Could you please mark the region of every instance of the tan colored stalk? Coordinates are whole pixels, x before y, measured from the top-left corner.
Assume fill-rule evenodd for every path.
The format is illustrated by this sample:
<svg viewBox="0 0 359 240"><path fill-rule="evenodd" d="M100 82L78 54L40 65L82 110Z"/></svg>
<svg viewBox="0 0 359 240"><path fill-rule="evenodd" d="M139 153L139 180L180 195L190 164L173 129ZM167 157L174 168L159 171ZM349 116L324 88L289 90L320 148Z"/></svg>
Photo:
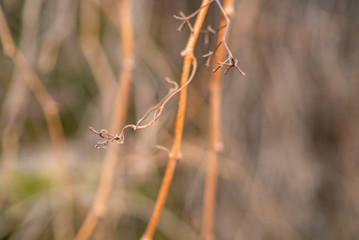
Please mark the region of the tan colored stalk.
<svg viewBox="0 0 359 240"><path fill-rule="evenodd" d="M208 166L207 176L204 197L203 211L202 239L207 240L214 239L214 233L213 229L215 213L217 184L218 168L218 152L222 150L223 146L221 139L221 135L220 131L221 125L221 89L223 68L219 68L216 72L212 73L212 76L210 84L210 111L209 119L210 123L209 126L210 138L209 143ZM213 64L215 69L215 64L223 61L226 57L226 49L223 44L216 49L216 53ZM232 16L234 12L233 0L224 0L223 9L228 18ZM221 28L218 33L217 38L217 47L224 38L228 38L228 34L224 35L227 28ZM222 15L219 24L219 28L227 25L226 17Z"/></svg>
<svg viewBox="0 0 359 240"><path fill-rule="evenodd" d="M124 125L128 104L134 62L133 57L133 32L131 10L131 0L121 0L118 5L119 16L122 44L122 69L120 74L113 115L111 131L116 132L120 131L120 127ZM89 239L95 228L100 217L104 215L107 209L107 203L114 179L118 157L119 147L116 145L111 145L106 152L102 173L95 201L89 213L79 231L75 239L78 240L84 240Z"/></svg>
<svg viewBox="0 0 359 240"><path fill-rule="evenodd" d="M62 229L61 239L72 238L72 224L66 224L72 222L71 202L73 198L73 188L70 177L65 146L65 138L56 103L38 76L31 67L21 51L18 50L14 42L5 17L2 7L0 5L0 36L3 46L4 55L8 56L14 63L26 85L30 88L40 105L44 115L48 129L53 149L55 153L57 164L59 168L61 196L64 196L66 201L60 204L64 204L59 213L60 220L65 229Z"/></svg>
<svg viewBox="0 0 359 240"><path fill-rule="evenodd" d="M186 102L187 88L185 88L180 92L179 99L178 108L173 143L165 173L151 218L148 224L145 232L141 239L146 240L152 239L156 229L162 210L166 200L176 165L177 161L180 157L180 152L182 137L184 121L186 106ZM194 48L196 44L203 22L207 13L208 7L210 0L202 0L201 8L196 19L193 29L193 33L189 37L185 50L181 54L184 58L183 68L181 77L180 86L183 86L187 81L189 77L191 65L195 59L193 55Z"/></svg>

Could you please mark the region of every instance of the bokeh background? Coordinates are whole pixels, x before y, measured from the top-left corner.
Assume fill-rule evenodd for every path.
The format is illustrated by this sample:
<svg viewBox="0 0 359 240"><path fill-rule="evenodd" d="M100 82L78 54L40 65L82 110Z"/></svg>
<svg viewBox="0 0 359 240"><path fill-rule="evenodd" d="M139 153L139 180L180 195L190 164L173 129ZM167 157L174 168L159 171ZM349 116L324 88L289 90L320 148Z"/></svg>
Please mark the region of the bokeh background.
<svg viewBox="0 0 359 240"><path fill-rule="evenodd" d="M216 239L302 239L353 240L359 238L359 67L359 0L237 0L228 43L240 66L247 74L245 78L233 69L225 76L223 84L222 127L224 150L221 154L215 228ZM44 116L40 106L10 59L0 53L0 131L1 135L0 190L0 239L61 239L62 231L69 231L70 235L78 231L93 202L101 171L105 150L94 149L94 144L100 139L89 131L88 126L98 129L109 128L118 76L121 68L121 41L119 30L117 0L1 0L0 2L17 45L56 101L65 133L68 168L74 187L75 199L69 213L73 219L69 222L59 220L58 210L66 199L61 194L59 180L62 174L55 158ZM92 239L138 239L143 232L151 214L167 161L167 154L155 145L171 148L177 98L169 102L159 121L151 127L142 131L126 131L126 144L121 147L115 181L109 201L109 209L96 228ZM181 159L178 164L167 202L154 239L198 239L201 231L202 204L208 145L208 90L211 71L204 66L205 62L200 56L214 48L215 36L210 36L209 46L205 44L201 34L195 52L199 62L199 68L189 90ZM132 3L134 32L135 64L127 123L133 123L169 91L163 78L168 77L178 81L182 65L180 53L184 48L189 34L189 30L175 31L180 23L171 16L182 11L186 14L195 12L201 1L139 0ZM221 13L214 4L210 7L205 24L216 28Z"/></svg>

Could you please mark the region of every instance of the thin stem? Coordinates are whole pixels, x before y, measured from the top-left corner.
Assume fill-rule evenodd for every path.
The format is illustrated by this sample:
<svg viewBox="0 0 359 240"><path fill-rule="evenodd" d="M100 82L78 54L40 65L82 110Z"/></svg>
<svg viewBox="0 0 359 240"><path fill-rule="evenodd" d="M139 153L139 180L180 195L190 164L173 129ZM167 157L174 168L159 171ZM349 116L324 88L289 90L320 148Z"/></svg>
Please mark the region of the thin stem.
<svg viewBox="0 0 359 240"><path fill-rule="evenodd" d="M219 66L213 67L213 72L217 72L219 68L227 67L226 71L224 72L225 74L232 68L233 68L237 69L242 76L245 76L245 72L238 67L238 59L234 58L232 53L226 42L228 30L231 23L230 18L230 16L232 16L234 12L233 4L233 0L228 0L231 2L227 5L232 5L229 7L225 6L223 8L219 0L215 0L216 3L222 14L221 20L221 24L223 24L224 25L219 25L218 30L224 29L223 33L220 35L221 37L217 39L217 44L214 50L213 51L209 51L209 53L203 55L202 57L208 58L205 66L209 66L211 59L216 53L217 49L222 45L224 45L227 55L227 59L223 61L214 62Z"/></svg>
<svg viewBox="0 0 359 240"><path fill-rule="evenodd" d="M90 127L89 128L93 133L105 139L98 142L94 147L101 149L106 149L107 145L111 142L115 142L118 144L123 144L125 141L125 136L124 134L126 129L131 128L135 131L147 128L154 124L158 120L162 113L165 106L168 102L170 100L177 94L183 90L193 79L196 72L197 66L197 62L195 58L192 63L193 67L191 75L188 80L184 85L179 88L177 83L173 81L166 77L166 82L173 84L174 88L170 89L170 90L166 97L164 97L162 101L156 105L150 108L141 119L137 121L136 125L132 124L129 124L123 127L120 134L113 135L109 133L106 129L102 129L102 130L98 132L94 128ZM147 119L149 115L154 112L154 119L147 123L143 125L140 124Z"/></svg>
<svg viewBox="0 0 359 240"><path fill-rule="evenodd" d="M179 99L178 108L173 143L165 173L151 218L148 224L145 232L141 239L146 240L152 239L156 229L160 216L168 194L169 189L177 162L180 157L180 151L182 139L184 121L186 106L186 102L187 88L185 88L180 92ZM181 80L180 86L185 85L189 78L191 63L192 65L196 61L193 55L194 48L195 46L208 9L208 4L212 1L208 0L203 0L193 28L193 32L190 36L187 43L185 50L181 54L184 58Z"/></svg>
<svg viewBox="0 0 359 240"><path fill-rule="evenodd" d="M218 152L222 150L223 146L221 139L220 129L221 125L221 96L222 74L222 68L218 68L216 73L212 73L212 76L210 84L210 116L209 114L210 127L209 131L210 135L208 161L208 167L204 198L203 211L202 240L209 240L214 239L213 227L215 215L216 196L217 186L218 164ZM218 0L216 1L222 13L222 16L219 23L219 27L227 23L226 27L219 30L217 37L217 46L214 64L218 62L222 62L225 58L226 53L231 54L231 53L226 44L228 28L230 21L223 9L232 10L231 13L233 12L233 1L229 0L224 0L224 8L219 4Z"/></svg>
<svg viewBox="0 0 359 240"><path fill-rule="evenodd" d="M122 42L122 66L116 97L114 108L111 131L118 132L125 121L128 105L132 75L134 65L133 54L133 31L131 9L131 0L121 0L118 5L120 27ZM103 168L99 185L93 206L80 229L75 239L78 240L86 240L91 236L95 228L100 217L104 215L107 209L107 204L115 176L116 167L117 165L119 148L115 145L111 145L105 155Z"/></svg>

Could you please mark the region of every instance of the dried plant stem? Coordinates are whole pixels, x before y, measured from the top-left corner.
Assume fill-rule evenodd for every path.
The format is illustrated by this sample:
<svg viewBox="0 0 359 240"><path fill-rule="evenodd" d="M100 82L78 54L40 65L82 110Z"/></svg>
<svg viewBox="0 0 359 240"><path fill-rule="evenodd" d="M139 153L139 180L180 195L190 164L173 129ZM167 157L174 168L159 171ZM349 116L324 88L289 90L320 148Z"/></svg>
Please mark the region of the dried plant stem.
<svg viewBox="0 0 359 240"><path fill-rule="evenodd" d="M0 5L0 36L3 46L4 55L8 56L14 63L26 84L34 94L42 109L48 128L50 137L55 154L58 167L59 167L60 186L62 191L63 191L61 195L65 197L65 205L61 212L61 216L62 222L72 223L72 218L71 207L69 206L73 198L73 186L70 178L69 169L65 147L65 140L61 122L56 104L52 97L40 79L31 67L22 52L17 49L14 42L5 17L2 7ZM68 234L65 238L72 238L72 224L66 224L66 229L62 230Z"/></svg>
<svg viewBox="0 0 359 240"><path fill-rule="evenodd" d="M222 150L223 146L221 139L221 135L220 131L221 125L221 96L222 74L223 68L219 68L216 72L212 73L212 76L210 84L210 109L209 122L210 120L209 128L210 136L208 160L208 169L204 197L203 212L202 239L209 240L214 239L214 235L213 230L215 211L217 186L218 164L218 152ZM223 15L222 16L219 23L219 27L226 25L229 18L234 12L233 0L224 0L223 8L227 16ZM217 48L214 63L222 62L226 57L226 50L225 45L222 45ZM226 42L228 36L226 27L219 30L217 37L217 46L222 42Z"/></svg>
<svg viewBox="0 0 359 240"><path fill-rule="evenodd" d="M121 0L118 5L119 17L122 42L122 57L123 61L122 69L120 74L119 81L114 108L111 131L118 132L124 124L128 105L133 66L133 33L131 11L131 0ZM89 238L93 232L97 224L99 218L104 215L107 208L107 203L114 179L116 167L118 159L117 156L120 148L116 145L111 145L105 154L104 164L98 189L95 201L89 213L79 231L75 239L78 240L84 240Z"/></svg>
<svg viewBox="0 0 359 240"><path fill-rule="evenodd" d="M179 99L178 108L173 143L165 173L151 218L148 224L145 232L141 239L146 240L152 239L156 228L164 205L166 200L174 172L177 161L180 157L180 152L182 137L184 121L186 106L186 102L187 88L185 88L180 92ZM190 36L187 43L185 50L181 54L184 58L183 68L182 73L180 85L181 86L185 85L188 80L190 73L191 64L196 61L193 55L194 48L196 44L203 22L207 13L208 7L210 0L203 0L201 5L201 9L197 17L193 28L193 32Z"/></svg>

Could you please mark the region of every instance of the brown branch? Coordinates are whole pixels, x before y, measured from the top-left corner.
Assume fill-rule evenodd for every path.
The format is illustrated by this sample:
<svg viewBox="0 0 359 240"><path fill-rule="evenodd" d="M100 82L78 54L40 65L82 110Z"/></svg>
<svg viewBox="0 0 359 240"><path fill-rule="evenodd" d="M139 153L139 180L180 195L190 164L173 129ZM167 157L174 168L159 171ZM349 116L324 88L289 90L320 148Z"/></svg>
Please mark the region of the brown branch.
<svg viewBox="0 0 359 240"><path fill-rule="evenodd" d="M179 12L179 14L180 16L173 15L174 18L182 21L181 25L177 28L177 31L181 32L185 24L186 26L187 24L192 34L193 32L193 27L189 20L193 18L205 7L207 8L209 4L210 4L215 0L210 0L204 5L203 5L193 13L187 16L186 17L182 11Z"/></svg>
<svg viewBox="0 0 359 240"><path fill-rule="evenodd" d="M133 67L134 67L133 52L133 29L131 9L131 0L122 0L118 3L119 19L122 43L122 65L113 113L112 122L112 127L111 131L118 132L125 121L129 98ZM115 176L116 167L118 160L118 156L119 148L115 145L111 145L105 155L103 168L99 185L94 203L91 209L79 231L75 239L78 240L86 240L91 236L95 228L100 217L104 215L107 209L107 204Z"/></svg>
<svg viewBox="0 0 359 240"><path fill-rule="evenodd" d="M216 1L222 12L222 16L219 23L219 26L226 24L226 28L220 28L217 38L217 46L215 50L217 53L215 56L215 62L220 65L213 71L210 84L210 117L209 115L210 126L209 130L210 134L207 177L203 202L203 215L202 220L203 222L201 239L206 240L210 240L215 239L213 229L215 213L217 184L218 168L218 152L222 150L223 146L221 139L220 129L221 127L221 104L222 66L228 66L224 73L228 72L231 67L236 67L237 61L232 55L226 43L227 37L227 33L230 21L222 7L217 0ZM224 0L224 9L233 13L234 9L233 2L232 0ZM228 59L222 62L225 57L226 53L230 55ZM228 65L227 61L229 61L233 65ZM239 68L240 74L244 74ZM214 73L218 71L215 75Z"/></svg>
<svg viewBox="0 0 359 240"><path fill-rule="evenodd" d="M187 88L184 88L180 93L178 107L175 130L174 135L174 139L168 162L165 173L151 218L148 224L145 232L141 239L146 240L152 239L154 234L164 205L166 200L176 165L177 161L180 157L180 151L182 139L184 120L185 113L186 107L186 102ZM187 43L185 50L180 53L184 58L181 80L181 86L185 85L189 78L190 68L191 65L195 59L193 56L193 52L204 20L208 9L208 4L212 1L208 0L203 0L197 17L193 28L193 32L190 36Z"/></svg>

